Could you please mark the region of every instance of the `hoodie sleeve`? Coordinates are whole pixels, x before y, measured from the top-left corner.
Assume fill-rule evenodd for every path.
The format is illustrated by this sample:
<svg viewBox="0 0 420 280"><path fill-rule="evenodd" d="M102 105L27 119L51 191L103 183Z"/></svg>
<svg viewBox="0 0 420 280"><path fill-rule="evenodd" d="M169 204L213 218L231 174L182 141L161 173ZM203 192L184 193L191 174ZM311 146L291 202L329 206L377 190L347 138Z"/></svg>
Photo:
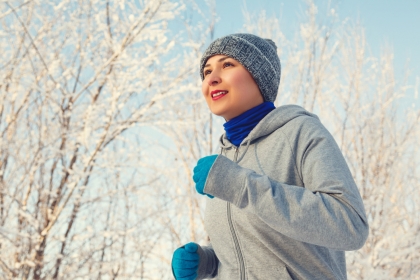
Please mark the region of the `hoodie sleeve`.
<svg viewBox="0 0 420 280"><path fill-rule="evenodd" d="M297 170L305 187L290 185L274 180L266 175L258 174L252 170L244 168L222 155L218 156L209 173L205 187L205 192L235 205L240 208L253 213L278 232L296 240L336 250L357 250L363 246L368 236L368 225L362 200L356 185L340 150L333 138L325 128L317 119L308 117L297 126L293 133L286 133L285 138L289 143Z"/></svg>
<svg viewBox="0 0 420 280"><path fill-rule="evenodd" d="M196 279L208 279L213 278L217 276L218 266L218 260L216 255L211 245L209 246L199 246L197 252L199 255L200 260L200 264L198 270Z"/></svg>

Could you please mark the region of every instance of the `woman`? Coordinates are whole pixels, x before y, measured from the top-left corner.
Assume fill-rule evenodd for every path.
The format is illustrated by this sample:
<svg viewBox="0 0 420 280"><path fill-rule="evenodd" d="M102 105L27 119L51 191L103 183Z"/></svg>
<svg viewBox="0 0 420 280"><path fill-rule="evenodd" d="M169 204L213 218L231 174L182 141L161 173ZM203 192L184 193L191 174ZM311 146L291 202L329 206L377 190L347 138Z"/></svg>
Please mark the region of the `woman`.
<svg viewBox="0 0 420 280"><path fill-rule="evenodd" d="M362 248L368 234L368 224L361 197L346 163L335 141L316 116L295 105L288 105L275 108L273 103L276 97L280 80L280 63L274 42L249 34L233 34L216 40L208 48L201 59L200 72L202 80L202 92L211 112L226 119L225 132L220 139L221 153L200 159L194 170L194 179L198 193L209 196L205 214L205 226L210 239L210 246L201 246L195 243L189 243L175 251L172 262L172 269L176 279L201 279L205 278L230 279L346 279L345 251Z"/></svg>

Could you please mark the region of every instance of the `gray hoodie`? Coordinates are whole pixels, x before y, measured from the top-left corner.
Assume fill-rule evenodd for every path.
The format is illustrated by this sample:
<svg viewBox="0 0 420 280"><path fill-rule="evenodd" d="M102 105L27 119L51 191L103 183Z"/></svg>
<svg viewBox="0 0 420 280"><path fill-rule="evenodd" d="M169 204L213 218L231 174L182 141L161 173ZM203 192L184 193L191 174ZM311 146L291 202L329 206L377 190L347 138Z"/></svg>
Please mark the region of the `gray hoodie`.
<svg viewBox="0 0 420 280"><path fill-rule="evenodd" d="M210 246L199 247L200 263L197 279L210 278L231 280L238 279L346 279L345 250L358 250L363 246L368 235L368 225L362 200L356 185L340 150L333 138L316 116L295 105L286 105L278 108L269 113L250 133L238 148L228 141L225 134L220 138L221 152L212 166L205 185L204 192L216 198L208 200L205 215L205 227L210 239Z"/></svg>

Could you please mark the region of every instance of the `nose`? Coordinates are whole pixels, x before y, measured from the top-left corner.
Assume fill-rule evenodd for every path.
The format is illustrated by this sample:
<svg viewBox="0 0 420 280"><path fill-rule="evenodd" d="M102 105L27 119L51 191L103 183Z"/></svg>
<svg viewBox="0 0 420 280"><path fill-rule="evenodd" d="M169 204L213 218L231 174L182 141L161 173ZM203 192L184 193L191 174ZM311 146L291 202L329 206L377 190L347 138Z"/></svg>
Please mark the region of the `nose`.
<svg viewBox="0 0 420 280"><path fill-rule="evenodd" d="M217 85L221 82L221 78L218 71L216 70L213 71L209 74L208 81L209 86L213 86Z"/></svg>

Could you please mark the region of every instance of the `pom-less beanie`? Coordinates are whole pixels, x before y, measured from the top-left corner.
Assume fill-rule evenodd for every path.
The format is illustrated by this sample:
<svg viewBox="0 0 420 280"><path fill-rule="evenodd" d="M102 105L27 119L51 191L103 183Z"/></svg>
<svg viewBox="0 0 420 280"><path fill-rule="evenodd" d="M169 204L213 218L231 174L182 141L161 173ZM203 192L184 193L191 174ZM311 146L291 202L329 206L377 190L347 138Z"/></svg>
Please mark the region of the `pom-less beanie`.
<svg viewBox="0 0 420 280"><path fill-rule="evenodd" d="M259 88L262 95L265 101L274 102L277 96L281 73L281 67L279 58L277 54L277 48L275 43L269 39L264 39L252 34L239 33L241 34L233 34L217 39L211 43L203 55L200 62L200 71L201 79L204 80L203 70L206 63L209 58L215 55L226 55L238 61L250 72Z"/></svg>

